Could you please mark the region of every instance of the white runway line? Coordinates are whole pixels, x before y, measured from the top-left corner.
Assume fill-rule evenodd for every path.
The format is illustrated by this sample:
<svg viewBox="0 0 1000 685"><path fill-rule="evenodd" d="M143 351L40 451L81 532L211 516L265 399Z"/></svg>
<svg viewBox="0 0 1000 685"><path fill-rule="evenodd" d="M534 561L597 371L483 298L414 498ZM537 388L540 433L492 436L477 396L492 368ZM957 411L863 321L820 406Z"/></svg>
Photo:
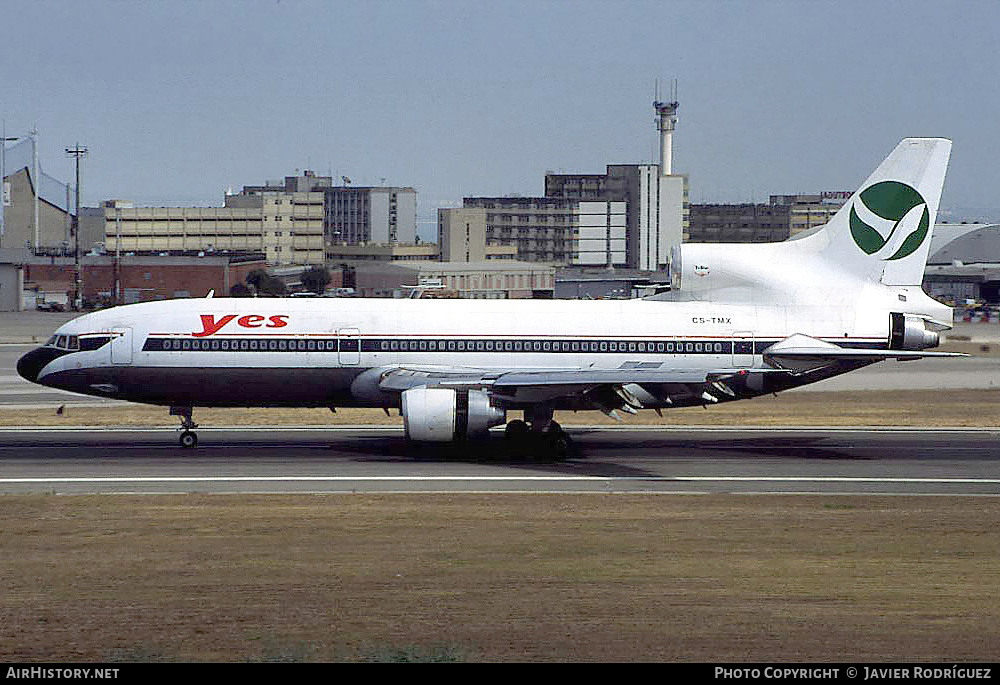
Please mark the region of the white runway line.
<svg viewBox="0 0 1000 685"><path fill-rule="evenodd" d="M958 478L859 477L761 476L691 476L645 477L561 476L546 476L186 476L88 477L54 477L0 478L0 484L107 483L246 482L480 482L705 482L766 482L861 483L942 484L1000 484L1000 479Z"/></svg>

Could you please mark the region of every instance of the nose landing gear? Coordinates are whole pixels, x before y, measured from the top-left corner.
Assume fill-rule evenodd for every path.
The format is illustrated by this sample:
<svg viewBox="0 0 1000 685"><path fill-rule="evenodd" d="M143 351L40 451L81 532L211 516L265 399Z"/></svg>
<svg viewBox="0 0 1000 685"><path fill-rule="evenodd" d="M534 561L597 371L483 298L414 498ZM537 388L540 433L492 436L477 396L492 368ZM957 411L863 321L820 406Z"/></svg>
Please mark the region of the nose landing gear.
<svg viewBox="0 0 1000 685"><path fill-rule="evenodd" d="M181 417L181 425L178 430L182 431L180 435L179 442L181 446L186 449L191 449L197 447L198 441L197 434L192 430L198 427L192 418L192 407L172 407L170 409L170 415Z"/></svg>

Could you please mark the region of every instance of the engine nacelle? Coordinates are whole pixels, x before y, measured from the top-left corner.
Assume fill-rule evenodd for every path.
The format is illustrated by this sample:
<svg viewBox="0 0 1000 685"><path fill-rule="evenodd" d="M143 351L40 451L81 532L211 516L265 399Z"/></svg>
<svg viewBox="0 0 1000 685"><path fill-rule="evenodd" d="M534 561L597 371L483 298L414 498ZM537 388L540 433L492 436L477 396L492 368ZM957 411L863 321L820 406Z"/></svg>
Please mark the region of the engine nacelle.
<svg viewBox="0 0 1000 685"><path fill-rule="evenodd" d="M491 406L489 396L485 391L434 387L418 387L403 391L401 398L401 408L407 438L418 441L446 442L485 433L489 428L506 422L505 410Z"/></svg>
<svg viewBox="0 0 1000 685"><path fill-rule="evenodd" d="M891 313L890 349L905 350L920 350L939 346L939 333L928 329L926 321L921 317L895 312Z"/></svg>

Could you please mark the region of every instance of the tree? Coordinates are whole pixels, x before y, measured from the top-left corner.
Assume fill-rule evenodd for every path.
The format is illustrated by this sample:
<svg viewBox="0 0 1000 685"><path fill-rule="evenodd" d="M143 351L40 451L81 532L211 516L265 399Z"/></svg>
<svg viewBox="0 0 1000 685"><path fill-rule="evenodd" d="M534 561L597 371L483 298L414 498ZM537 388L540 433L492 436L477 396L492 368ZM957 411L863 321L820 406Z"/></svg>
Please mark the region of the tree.
<svg viewBox="0 0 1000 685"><path fill-rule="evenodd" d="M252 287L245 283L237 283L231 287L230 293L230 297L253 297L255 293Z"/></svg>
<svg viewBox="0 0 1000 685"><path fill-rule="evenodd" d="M306 289L319 295L322 295L331 281L331 276L329 272L325 267L317 266L313 266L308 269L304 270L300 278L302 284Z"/></svg>
<svg viewBox="0 0 1000 685"><path fill-rule="evenodd" d="M280 297L286 295L286 289L283 281L269 274L262 269L255 269L248 274L246 278L246 283L253 287L259 295Z"/></svg>

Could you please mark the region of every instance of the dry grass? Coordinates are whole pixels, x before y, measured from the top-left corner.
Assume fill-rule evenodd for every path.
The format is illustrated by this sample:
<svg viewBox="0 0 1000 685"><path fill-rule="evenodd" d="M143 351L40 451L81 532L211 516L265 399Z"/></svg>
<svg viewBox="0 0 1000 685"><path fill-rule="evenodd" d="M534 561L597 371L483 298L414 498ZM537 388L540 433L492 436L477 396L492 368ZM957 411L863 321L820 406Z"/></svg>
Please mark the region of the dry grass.
<svg viewBox="0 0 1000 685"><path fill-rule="evenodd" d="M8 661L143 660L349 660L399 657L454 660L911 661L994 660L1000 651L1000 550L995 536L1000 500L968 498L594 495L436 495L198 496L0 497L0 659Z"/></svg>
<svg viewBox="0 0 1000 685"><path fill-rule="evenodd" d="M556 418L563 424L621 425L748 425L755 426L788 425L887 426L1000 426L1000 393L995 390L908 390L903 391L825 392L795 392L714 406L664 410L662 417L651 411L644 411L635 416L622 413L622 424L598 412L561 412ZM195 409L195 421L204 426L283 425L403 425L395 409L389 417L379 409L340 409L334 414L325 409ZM95 425L110 426L176 426L180 420L169 416L166 408L132 404L124 408L67 407L61 416L52 409L4 409L0 414L0 425L17 426Z"/></svg>

